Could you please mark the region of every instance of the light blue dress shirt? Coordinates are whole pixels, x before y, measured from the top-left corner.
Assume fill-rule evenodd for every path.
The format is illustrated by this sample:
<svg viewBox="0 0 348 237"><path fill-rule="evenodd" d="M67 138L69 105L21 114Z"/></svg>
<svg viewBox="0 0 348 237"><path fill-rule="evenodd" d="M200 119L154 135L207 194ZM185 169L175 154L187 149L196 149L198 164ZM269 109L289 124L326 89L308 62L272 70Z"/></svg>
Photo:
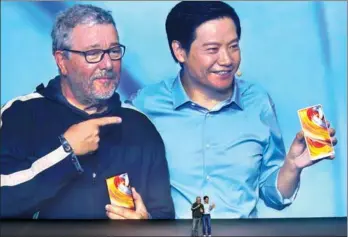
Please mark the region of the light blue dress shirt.
<svg viewBox="0 0 348 237"><path fill-rule="evenodd" d="M217 207L211 212L212 218L248 218L257 217L257 211L256 206L260 196L266 204L274 208L281 209L292 202L297 192L289 199L284 199L277 188L277 177L285 156L285 150L280 130L278 125L273 102L267 93L258 86L236 78L234 82L233 94L231 98L218 104L210 111L192 102L186 93L181 82L179 74L176 78L159 82L139 90L128 102L149 117L156 127L164 141L170 174L171 191L175 206L176 218L192 218L191 206L197 196L209 195L210 203L215 203Z"/></svg>

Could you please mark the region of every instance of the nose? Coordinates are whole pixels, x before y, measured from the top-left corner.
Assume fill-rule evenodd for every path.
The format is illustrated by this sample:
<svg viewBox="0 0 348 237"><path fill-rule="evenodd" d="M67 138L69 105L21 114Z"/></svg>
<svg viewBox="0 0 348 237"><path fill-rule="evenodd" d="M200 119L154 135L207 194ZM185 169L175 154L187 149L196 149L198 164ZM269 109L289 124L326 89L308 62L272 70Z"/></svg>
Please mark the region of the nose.
<svg viewBox="0 0 348 237"><path fill-rule="evenodd" d="M218 64L222 66L231 66L232 64L232 58L231 53L227 50L223 49L222 51L221 49L218 60Z"/></svg>
<svg viewBox="0 0 348 237"><path fill-rule="evenodd" d="M111 59L108 53L105 53L103 59L101 60L99 66L100 64L100 69L110 70L113 69L113 64Z"/></svg>

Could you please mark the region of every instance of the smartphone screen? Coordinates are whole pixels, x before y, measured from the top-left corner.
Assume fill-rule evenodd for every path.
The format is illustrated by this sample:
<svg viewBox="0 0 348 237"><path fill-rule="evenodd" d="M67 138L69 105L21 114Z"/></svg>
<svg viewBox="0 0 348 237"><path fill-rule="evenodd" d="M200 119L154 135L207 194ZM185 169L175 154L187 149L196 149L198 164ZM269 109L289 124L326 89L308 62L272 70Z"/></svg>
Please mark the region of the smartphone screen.
<svg viewBox="0 0 348 237"><path fill-rule="evenodd" d="M334 154L334 150L328 129L322 106L320 105L316 105L298 110L298 113L300 120L303 132L304 132L305 139L309 153L312 160L315 160L327 157Z"/></svg>
<svg viewBox="0 0 348 237"><path fill-rule="evenodd" d="M106 179L107 186L111 204L131 209L133 209L134 211L135 207L133 197L131 189L129 182L128 174L124 172L124 174L117 175Z"/></svg>

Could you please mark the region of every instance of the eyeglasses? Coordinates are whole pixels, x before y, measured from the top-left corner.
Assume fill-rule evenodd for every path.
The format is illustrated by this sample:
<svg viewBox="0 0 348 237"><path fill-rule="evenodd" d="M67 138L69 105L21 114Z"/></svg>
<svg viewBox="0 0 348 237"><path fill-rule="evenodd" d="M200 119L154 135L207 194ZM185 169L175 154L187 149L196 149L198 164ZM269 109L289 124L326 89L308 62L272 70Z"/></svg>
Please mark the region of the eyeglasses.
<svg viewBox="0 0 348 237"><path fill-rule="evenodd" d="M66 51L79 54L84 56L86 61L89 63L97 63L101 61L107 52L111 60L116 61L121 59L124 55L126 47L124 45L118 44L118 45L111 48L105 50L99 49L94 49L86 51L81 51L68 49L64 49L62 50Z"/></svg>

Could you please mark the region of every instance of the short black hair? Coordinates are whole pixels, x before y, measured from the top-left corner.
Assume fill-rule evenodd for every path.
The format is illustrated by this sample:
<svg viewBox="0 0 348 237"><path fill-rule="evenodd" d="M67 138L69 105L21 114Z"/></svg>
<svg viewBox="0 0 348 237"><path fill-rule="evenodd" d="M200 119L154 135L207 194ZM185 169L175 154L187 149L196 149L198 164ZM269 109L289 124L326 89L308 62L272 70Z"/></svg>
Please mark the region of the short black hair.
<svg viewBox="0 0 348 237"><path fill-rule="evenodd" d="M210 197L206 196L204 196L203 200L204 198L204 200Z"/></svg>
<svg viewBox="0 0 348 237"><path fill-rule="evenodd" d="M167 17L165 25L168 41L172 56L176 62L178 62L171 47L171 43L175 40L179 41L182 47L188 52L189 52L191 45L195 38L196 29L203 23L210 20L218 19L226 17L230 18L235 23L237 34L239 40L241 36L241 31L240 20L238 16L233 7L221 1L182 1L173 7L169 13Z"/></svg>

